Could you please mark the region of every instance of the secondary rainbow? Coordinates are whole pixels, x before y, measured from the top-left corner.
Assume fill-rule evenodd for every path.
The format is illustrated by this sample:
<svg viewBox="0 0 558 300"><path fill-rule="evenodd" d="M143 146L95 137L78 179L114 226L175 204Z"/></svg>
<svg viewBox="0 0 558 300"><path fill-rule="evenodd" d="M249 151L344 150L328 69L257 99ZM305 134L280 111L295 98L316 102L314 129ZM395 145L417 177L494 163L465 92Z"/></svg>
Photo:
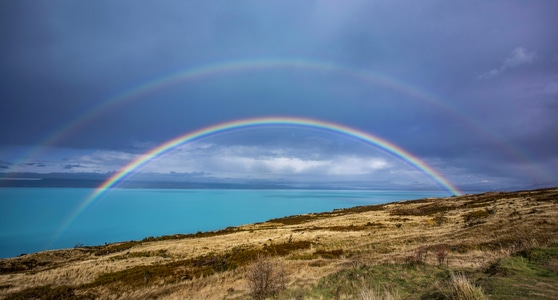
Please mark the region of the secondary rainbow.
<svg viewBox="0 0 558 300"><path fill-rule="evenodd" d="M459 112L425 92L409 84L383 74L325 62L300 59L250 59L252 60L223 62L190 68L166 75L133 87L106 99L80 113L75 113L74 117L49 133L35 144L39 146L54 146L58 143L76 134L82 129L103 115L119 107L144 99L148 95L162 89L183 83L187 83L195 80L223 74L234 73L246 71L279 69L295 69L337 73L360 80L365 83L389 89L408 96L412 99L434 107L439 110L450 115L459 115ZM31 159L38 156L42 148L36 147L27 153L23 153L21 157Z"/></svg>

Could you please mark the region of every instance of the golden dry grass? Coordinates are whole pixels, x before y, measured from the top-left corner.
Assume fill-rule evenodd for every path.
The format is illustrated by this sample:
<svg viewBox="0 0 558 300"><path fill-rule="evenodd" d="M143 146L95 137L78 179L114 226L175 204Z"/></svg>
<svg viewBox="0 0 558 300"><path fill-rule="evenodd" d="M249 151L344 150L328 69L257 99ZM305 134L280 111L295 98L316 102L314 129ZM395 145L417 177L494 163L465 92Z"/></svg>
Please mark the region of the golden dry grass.
<svg viewBox="0 0 558 300"><path fill-rule="evenodd" d="M417 258L417 251L424 251L423 263L435 265L441 262L451 267L480 267L525 248L558 242L558 188L508 193L489 193L437 199L425 199L335 211L329 213L304 215L242 226L216 234L194 236L178 239L162 239L128 244L121 248L113 246L115 253L102 247L49 251L0 260L0 298L8 298L38 287L68 287L70 295L108 299L130 299L149 298L172 299L244 299L249 293L245 269L255 255L263 253L282 261L288 275L287 290L301 291L317 284L320 279L341 270L360 265L372 265L386 263L406 263Z"/></svg>

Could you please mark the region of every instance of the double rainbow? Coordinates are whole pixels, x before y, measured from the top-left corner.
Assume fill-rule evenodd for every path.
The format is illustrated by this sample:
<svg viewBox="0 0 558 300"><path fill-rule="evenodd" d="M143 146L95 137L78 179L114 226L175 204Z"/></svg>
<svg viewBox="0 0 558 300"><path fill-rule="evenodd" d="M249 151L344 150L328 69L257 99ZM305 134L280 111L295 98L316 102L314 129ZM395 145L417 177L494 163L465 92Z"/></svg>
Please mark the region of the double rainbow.
<svg viewBox="0 0 558 300"><path fill-rule="evenodd" d="M479 135L487 142L492 144L510 157L526 165L537 161L511 145L502 137L486 128L482 127L468 116L466 112L451 106L429 93L420 88L386 75L356 68L327 62L302 59L281 59L254 59L223 62L190 68L163 76L126 90L119 94L112 96L80 113L76 113L74 117L49 133L36 143L37 146L19 156L21 161L28 160L38 157L44 147L39 146L54 146L64 140L69 138L105 114L117 108L134 102L143 100L145 96L160 90L188 82L221 74L227 74L253 70L271 70L286 69L307 70L328 73L335 73L359 80L364 83L392 90L435 109L441 113L451 116L456 122L467 128L473 134ZM549 177L550 172L542 165L538 165L532 171L535 177Z"/></svg>

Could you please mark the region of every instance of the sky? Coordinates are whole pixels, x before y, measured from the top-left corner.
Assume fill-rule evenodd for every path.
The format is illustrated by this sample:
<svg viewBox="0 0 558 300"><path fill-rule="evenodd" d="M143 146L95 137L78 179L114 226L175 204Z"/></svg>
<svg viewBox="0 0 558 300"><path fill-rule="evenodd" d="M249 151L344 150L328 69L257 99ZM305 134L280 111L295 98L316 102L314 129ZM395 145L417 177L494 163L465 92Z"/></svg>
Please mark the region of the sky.
<svg viewBox="0 0 558 300"><path fill-rule="evenodd" d="M378 137L400 147L461 190L518 189L558 185L558 17L558 1L525 1L203 1L8 1L0 1L0 178L20 178L31 174L112 175L161 144L190 132L228 122L262 117L287 117L330 122ZM265 182L346 187L401 188L442 188L433 178L406 160L380 147L342 133L315 128L277 125L231 130L187 142L148 161L125 179L230 182Z"/></svg>

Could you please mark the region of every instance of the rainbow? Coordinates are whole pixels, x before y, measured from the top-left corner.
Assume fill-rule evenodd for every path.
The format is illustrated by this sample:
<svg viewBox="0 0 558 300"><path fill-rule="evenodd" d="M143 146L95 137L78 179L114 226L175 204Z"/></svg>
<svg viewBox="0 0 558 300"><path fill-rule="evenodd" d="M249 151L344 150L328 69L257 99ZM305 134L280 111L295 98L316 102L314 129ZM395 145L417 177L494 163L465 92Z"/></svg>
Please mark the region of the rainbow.
<svg viewBox="0 0 558 300"><path fill-rule="evenodd" d="M187 133L170 140L150 150L129 163L97 187L92 194L85 199L63 225L60 229L59 234L80 214L97 199L124 179L130 174L153 159L162 155L183 144L209 136L230 131L254 127L271 126L291 126L315 129L336 133L351 137L376 147L385 152L406 162L415 168L428 176L435 182L453 195L460 195L461 193L456 187L435 170L413 154L394 144L377 136L359 130L335 123L313 119L293 117L264 117L238 120L218 124Z"/></svg>
<svg viewBox="0 0 558 300"><path fill-rule="evenodd" d="M407 162L414 167L429 176L438 184L443 187L449 192L458 195L462 193L440 174L409 152L394 144L386 140L368 133L342 125L335 123L306 118L284 117L262 117L264 118L243 119L219 124L211 126L182 135L168 141L154 148L132 161L100 185L88 199L85 203L90 202L97 198L103 193L113 187L135 170L146 164L153 159L166 153L178 146L204 137L228 131L251 127L262 126L294 126L315 128L343 134L360 140L377 147L394 156Z"/></svg>

